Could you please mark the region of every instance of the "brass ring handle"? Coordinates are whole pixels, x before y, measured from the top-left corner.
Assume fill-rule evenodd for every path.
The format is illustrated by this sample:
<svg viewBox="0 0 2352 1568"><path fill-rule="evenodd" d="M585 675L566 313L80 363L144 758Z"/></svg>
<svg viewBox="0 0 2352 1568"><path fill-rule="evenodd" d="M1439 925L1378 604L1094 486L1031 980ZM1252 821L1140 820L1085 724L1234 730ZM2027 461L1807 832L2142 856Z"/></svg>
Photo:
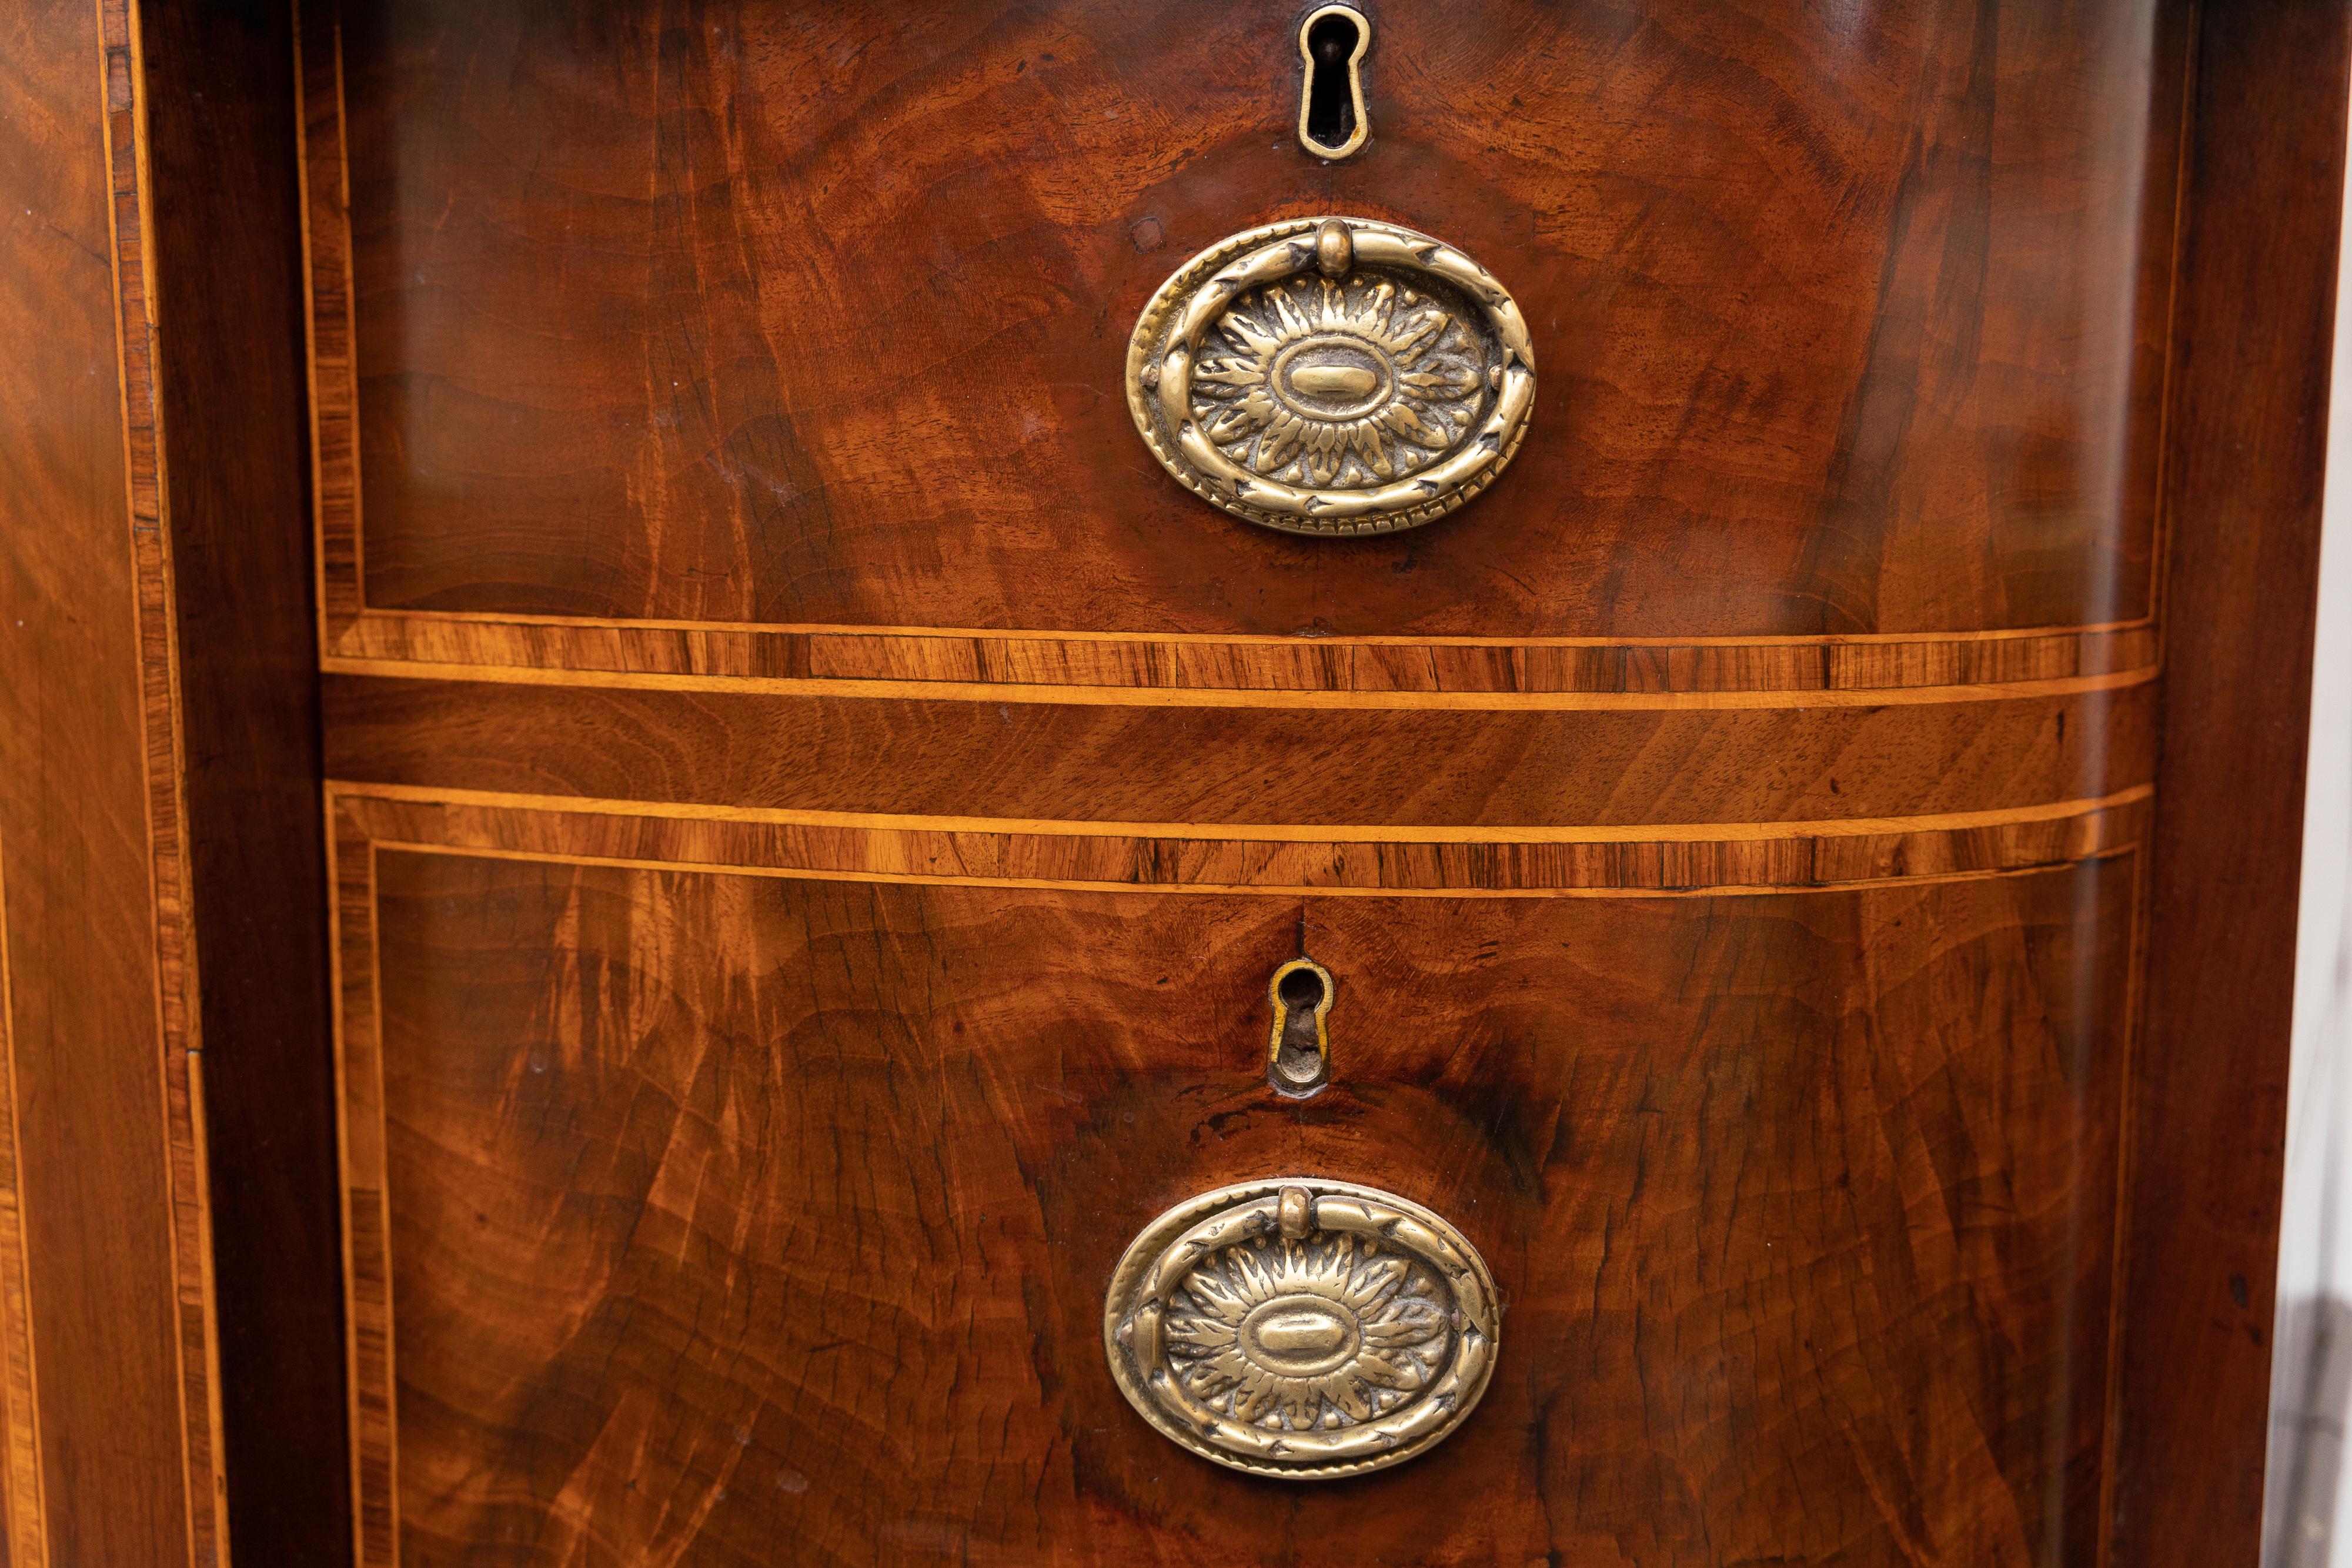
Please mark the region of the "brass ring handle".
<svg viewBox="0 0 2352 1568"><path fill-rule="evenodd" d="M1507 465L1525 434L1536 375L1526 322L1507 289L1467 256L1423 234L1370 219L1295 219L1236 234L1192 259L1148 303L1130 342L1127 373L1130 410L1148 444L1173 476L1225 511L1282 530L1307 534L1379 533L1410 528L1444 515L1478 494Z"/></svg>
<svg viewBox="0 0 2352 1568"><path fill-rule="evenodd" d="M1383 1468L1422 1453L1454 1430L1479 1401L1493 1370L1500 1318L1493 1279L1473 1246L1433 1211L1377 1188L1303 1176L1222 1188L1170 1209L1137 1236L1116 1271L1106 1304L1105 1343L1114 1377L1130 1402L1163 1434L1201 1456L1254 1473L1298 1479L1333 1479Z"/></svg>

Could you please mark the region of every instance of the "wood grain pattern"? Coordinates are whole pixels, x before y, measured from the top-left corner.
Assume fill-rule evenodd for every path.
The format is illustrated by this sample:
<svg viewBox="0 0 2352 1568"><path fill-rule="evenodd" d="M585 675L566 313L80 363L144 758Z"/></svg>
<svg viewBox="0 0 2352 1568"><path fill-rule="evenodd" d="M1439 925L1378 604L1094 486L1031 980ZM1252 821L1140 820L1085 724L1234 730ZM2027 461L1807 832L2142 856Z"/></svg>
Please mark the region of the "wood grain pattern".
<svg viewBox="0 0 2352 1568"><path fill-rule="evenodd" d="M1264 825L1011 823L982 820L872 818L738 808L709 811L635 802L498 796L336 783L330 785L331 810L372 843L456 846L481 858L509 855L637 865L681 864L842 880L1139 891L1535 897L1592 893L1710 894L1732 889L1847 886L1893 881L1955 879L2061 864L2133 848L2147 830L2150 792L2144 787L2108 799L1952 819L1608 829L1486 826L1451 832L1423 827L1325 829Z"/></svg>
<svg viewBox="0 0 2352 1568"><path fill-rule="evenodd" d="M134 565L146 774L146 809L163 1091L163 1134L169 1164L170 1221L191 1562L202 1568L224 1560L226 1533L208 1179L203 1145L197 957L192 934L173 563L165 523L167 483L156 368L152 256L140 26L130 0L100 0L106 143L131 537Z"/></svg>
<svg viewBox="0 0 2352 1568"><path fill-rule="evenodd" d="M909 680L884 682L837 678L742 676L636 671L601 672L529 664L448 664L331 657L320 662L326 674L443 681L484 681L555 686L821 696L940 698L1019 703L1063 702L1147 707L1252 707L1266 709L1489 712L1515 711L1620 711L1846 708L2013 700L2122 690L2152 681L2158 672L2151 668L2000 685L1895 686L1879 689L1520 691L1268 689L1239 691L1177 685L1149 689L1131 685L1075 686Z"/></svg>
<svg viewBox="0 0 2352 1568"><path fill-rule="evenodd" d="M341 27L338 9L314 3L293 6L297 58L297 153L299 165L311 488L320 651L335 647L362 608L360 599L357 436L352 329L348 171L344 158Z"/></svg>
<svg viewBox="0 0 2352 1568"><path fill-rule="evenodd" d="M2304 591L2347 66L2344 2L1998 6L1986 1L1382 8L1367 81L1371 142L1337 166L1297 149L1295 15L1077 1L791 7L305 0L296 45L344 1216L354 1549L362 1564L845 1562L2049 1564L2099 1568L2252 1561L2269 1190L2303 613ZM1407 537L1304 542L1220 517L1162 476L1129 427L1117 379L1134 311L1190 251L1260 220L1338 210L1438 232L1495 270L1527 308L1546 373L1527 448L1491 496ZM1202 1187L1305 1167L1405 1191L1465 1225L1505 1283L1504 1372L1470 1428L1428 1458L1364 1483L1282 1491L1193 1465L1120 1406L1093 1340L1104 1276L1139 1220ZM1293 1103L1264 1085L1266 975L1305 950L1338 975L1333 1090ZM2268 230L2298 247L2273 296Z"/></svg>
<svg viewBox="0 0 2352 1568"><path fill-rule="evenodd" d="M1457 903L1066 894L870 885L373 850L346 829L336 852L359 1342L365 1563L775 1562L898 1563L969 1552L1068 1563L1359 1562L1370 1531L1418 1562L2078 1561L2096 1532L2131 858L1985 881L1711 900L1699 922L1657 902ZM1504 1368L1473 1423L1432 1457L1373 1480L1275 1492L1176 1454L1126 1410L1099 1363L1100 1281L1136 1224L1195 1188L1307 1166L1410 1189L1466 1228L1504 1283ZM1335 1089L1304 1105L1274 1097L1259 1071L1266 956L1305 945L1339 977Z"/></svg>
<svg viewBox="0 0 2352 1568"><path fill-rule="evenodd" d="M1437 639L1055 637L961 631L847 632L673 623L530 622L378 612L357 615L335 642L329 667L359 673L537 670L575 672L617 683L672 677L737 682L864 683L898 687L942 685L1097 690L1389 694L1788 694L1796 701L1855 692L1955 690L2153 674L2158 641L2153 625L2010 635L1691 641Z"/></svg>
<svg viewBox="0 0 2352 1568"><path fill-rule="evenodd" d="M2168 496L2172 537L2166 591L2171 643L2149 904L2146 1021L2135 1073L2129 1263L2135 1289L2123 1321L2113 1561L2152 1568L2255 1563L2263 1501L2310 688L2345 159L2352 9L2339 0L2297 0L2290 5L2200 8Z"/></svg>
<svg viewBox="0 0 2352 1568"><path fill-rule="evenodd" d="M0 842L0 1561L14 1568L47 1568L48 1561L40 1454L39 1411L26 1250L15 1041L7 945L5 845Z"/></svg>
<svg viewBox="0 0 2352 1568"><path fill-rule="evenodd" d="M1287 711L1261 706L1173 707L866 699L330 677L325 681L327 773L344 781L704 805L1070 821L1612 826L1915 817L2099 800L2147 782L2153 768L2151 685L2064 697L1868 707L1620 711Z"/></svg>
<svg viewBox="0 0 2352 1568"><path fill-rule="evenodd" d="M499 5L312 3L303 35L324 614L335 646L362 608L683 621L1188 633L1671 636L1924 632L2109 623L2147 614L2178 116L2164 112L2147 6L2031 9L1891 0L1863 12L1570 9L1479 26L1408 9L1383 19L1370 84L1371 150L1336 166L1306 158L1284 132L1297 95L1295 45L1257 11L850 5L813 27L795 15L724 5L681 30L642 5L602 7L593 23ZM1386 542L1287 540L1214 516L1157 471L1129 423L1118 382L1123 336L1147 296L1186 254L1250 223L1333 209L1410 223L1466 248L1528 301L1548 372L1526 448L1508 481L1454 520Z"/></svg>
<svg viewBox="0 0 2352 1568"><path fill-rule="evenodd" d="M170 588L163 546L134 20L122 5L18 0L0 9L0 325L11 361L0 385L0 835L5 837L10 1066L24 1111L15 1124L47 1561L156 1568L217 1562L217 1470L208 1356L197 1092L172 693Z"/></svg>

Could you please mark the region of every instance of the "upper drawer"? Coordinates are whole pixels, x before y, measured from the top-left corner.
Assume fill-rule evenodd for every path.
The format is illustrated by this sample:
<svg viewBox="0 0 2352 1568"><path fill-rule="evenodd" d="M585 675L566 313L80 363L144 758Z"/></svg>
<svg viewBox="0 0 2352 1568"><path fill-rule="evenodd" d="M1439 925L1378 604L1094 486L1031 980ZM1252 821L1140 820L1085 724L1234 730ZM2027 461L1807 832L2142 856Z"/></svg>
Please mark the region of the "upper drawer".
<svg viewBox="0 0 2352 1568"><path fill-rule="evenodd" d="M1701 0L1643 7L1372 7L1366 148L1332 165L1299 147L1297 17L1290 7L860 5L728 8L689 26L640 0L556 12L508 0L305 8L313 272L331 585L383 610L772 623L1190 633L1670 637L1959 631L2108 622L2146 614L2179 82L2142 7L2028 7L1992 23L1969 7L1898 3L1751 16ZM1132 427L1121 384L1128 333L1148 297L1190 254L1256 222L1326 212L1385 219L1442 236L1491 269L1524 307L1543 380L1516 465L1465 511L1404 536L1354 541L1290 539L1213 511L1163 476Z"/></svg>

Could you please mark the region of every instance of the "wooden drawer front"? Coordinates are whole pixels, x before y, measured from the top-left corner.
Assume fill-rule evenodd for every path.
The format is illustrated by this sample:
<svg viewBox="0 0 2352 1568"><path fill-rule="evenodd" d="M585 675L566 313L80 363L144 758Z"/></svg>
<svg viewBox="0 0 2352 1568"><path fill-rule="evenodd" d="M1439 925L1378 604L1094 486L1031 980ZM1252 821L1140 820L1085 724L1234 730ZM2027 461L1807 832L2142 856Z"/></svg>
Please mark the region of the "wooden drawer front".
<svg viewBox="0 0 2352 1568"><path fill-rule="evenodd" d="M371 1559L505 1563L602 1561L1360 1563L1380 1550L1427 1563L2043 1563L2094 1538L2109 1375L2108 1310L2135 852L2056 868L1839 891L1539 897L1080 892L1004 877L915 883L496 847L481 820L352 793L337 804L342 1008L364 1534ZM1484 1404L1449 1443L1377 1479L1284 1491L1179 1453L1126 1407L1102 1364L1103 1282L1129 1236L1161 1207L1216 1185L1289 1172L1368 1181L1412 1197L1460 1224L1495 1269L1506 1303L1501 1364ZM1306 1103L1277 1100L1263 1082L1267 974L1303 946L1337 977L1333 1088Z"/></svg>
<svg viewBox="0 0 2352 1568"><path fill-rule="evenodd" d="M2099 1562L2113 1476L2118 1208L2140 897L2158 757L2155 497L2187 41L2141 11L1887 0L1866 16L1690 4L1380 8L1361 156L1322 164L1296 146L1297 16L1263 7L1045 5L597 6L305 0L300 43L328 773L339 904L352 1343L362 1563L604 1562L2012 1564ZM1524 308L1543 378L1513 467L1458 514L1388 538L1298 539L1222 515L1164 475L1130 423L1123 374L1137 312L1191 253L1266 220L1339 213L1437 234L1492 270ZM1174 1448L1126 1405L1104 1361L1104 1291L1140 1227L1198 1193L1289 1175L1383 1187L1457 1224L1494 1270L1505 1309L1496 1375L1458 1434L1379 1477L1272 1490ZM1337 977L1331 1087L1297 1102L1267 1087L1268 977L1304 953Z"/></svg>
<svg viewBox="0 0 2352 1568"><path fill-rule="evenodd" d="M1371 144L1345 163L1319 164L1297 148L1297 18L1287 6L849 4L707 6L689 26L642 0L572 14L506 0L317 0L304 6L311 242L331 631L349 656L417 628L357 625L371 607L527 649L531 614L621 622L1276 636L1697 637L1958 632L2132 622L2150 614L2157 424L2180 121L2178 51L2158 47L2151 6L2031 7L2001 16L1936 0L1729 12L1714 0L1622 6L1387 6L1368 63ZM1545 378L1514 470L1458 517L1385 541L1297 541L1217 515L1161 474L1131 426L1121 382L1127 335L1150 293L1192 254L1258 222L1332 212L1393 221L1463 246L1521 301Z"/></svg>

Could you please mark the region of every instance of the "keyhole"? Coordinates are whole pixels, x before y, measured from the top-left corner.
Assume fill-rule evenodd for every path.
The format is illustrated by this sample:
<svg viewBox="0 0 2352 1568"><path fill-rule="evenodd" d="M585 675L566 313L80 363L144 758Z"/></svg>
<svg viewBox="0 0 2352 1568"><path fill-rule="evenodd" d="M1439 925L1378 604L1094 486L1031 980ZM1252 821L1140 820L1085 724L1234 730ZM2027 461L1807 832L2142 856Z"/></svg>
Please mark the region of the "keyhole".
<svg viewBox="0 0 2352 1568"><path fill-rule="evenodd" d="M1328 972L1310 959L1302 957L1280 967L1269 986L1275 1011L1268 1067L1268 1082L1278 1092L1304 1098L1320 1091L1329 1081L1329 1048L1326 1020L1336 988Z"/></svg>
<svg viewBox="0 0 2352 1568"><path fill-rule="evenodd" d="M1362 14L1348 5L1329 5L1314 11L1300 26L1299 44L1305 65L1299 126L1300 141L1312 154L1333 161L1349 156L1361 146L1368 133L1359 66L1369 47L1371 25Z"/></svg>

